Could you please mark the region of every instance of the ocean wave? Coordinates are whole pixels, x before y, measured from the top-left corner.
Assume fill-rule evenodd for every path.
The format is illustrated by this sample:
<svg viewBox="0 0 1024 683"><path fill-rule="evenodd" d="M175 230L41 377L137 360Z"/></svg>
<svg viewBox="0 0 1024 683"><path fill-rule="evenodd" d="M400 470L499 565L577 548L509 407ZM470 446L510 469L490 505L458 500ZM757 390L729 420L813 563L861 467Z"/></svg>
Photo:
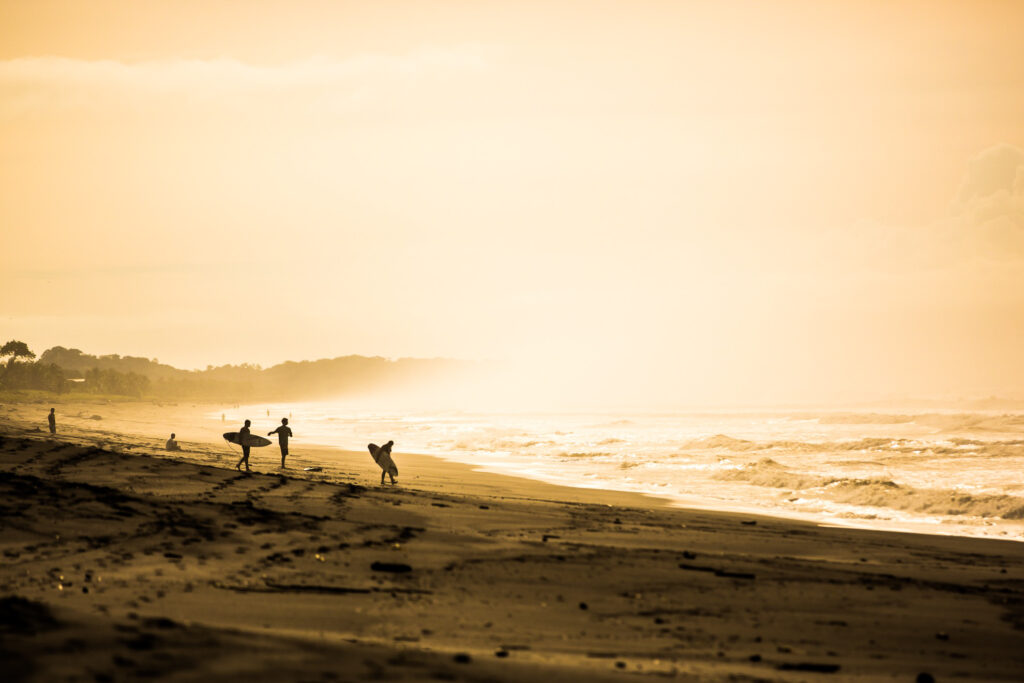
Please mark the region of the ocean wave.
<svg viewBox="0 0 1024 683"><path fill-rule="evenodd" d="M874 424L902 424L909 423L914 421L914 416L910 415L889 414L879 413L841 413L818 416L817 421L821 424L846 424L851 425Z"/></svg>
<svg viewBox="0 0 1024 683"><path fill-rule="evenodd" d="M562 460L576 460L587 459L604 458L612 456L614 454L607 452L587 452L560 452L556 457Z"/></svg>
<svg viewBox="0 0 1024 683"><path fill-rule="evenodd" d="M741 481L758 486L796 490L806 490L822 487L836 480L816 475L799 473L769 458L762 458L756 462L747 464L718 473L714 478L722 480Z"/></svg>
<svg viewBox="0 0 1024 683"><path fill-rule="evenodd" d="M718 434L713 436L692 440L685 443L680 447L690 449L727 449L733 451L739 451L760 450L766 448L766 446L752 441L734 438L722 434Z"/></svg>
<svg viewBox="0 0 1024 683"><path fill-rule="evenodd" d="M987 518L1000 518L1006 520L1024 520L1024 498L1000 494L971 494L953 490L932 489L917 489L896 484L890 481L872 480L847 480L831 483L827 488L829 499L842 503L883 508L934 515L951 516L971 516Z"/></svg>
<svg viewBox="0 0 1024 683"><path fill-rule="evenodd" d="M681 447L685 449L722 449L738 452L781 450L796 452L858 451L889 450L908 445L911 441L886 437L873 437L844 441L827 441L821 442L811 441L779 440L759 442L736 438L721 434L684 442Z"/></svg>
<svg viewBox="0 0 1024 683"><path fill-rule="evenodd" d="M453 442L451 447L460 450L472 450L492 452L513 452L534 447L540 445L547 445L555 443L549 440L533 439L499 438L492 439L477 439L469 440L463 439Z"/></svg>
<svg viewBox="0 0 1024 683"><path fill-rule="evenodd" d="M721 434L689 441L681 445L682 449L699 450L711 450L715 449L746 453L762 451L784 451L788 453L830 453L871 452L887 454L903 453L908 454L948 455L960 457L967 455L999 457L1011 457L1024 456L1024 439L986 440L959 438L936 440L884 437L868 437L857 439L834 441L813 441L779 440L759 442L735 438Z"/></svg>
<svg viewBox="0 0 1024 683"><path fill-rule="evenodd" d="M753 485L799 491L803 497L813 497L843 504L903 511L923 514L949 516L970 516L1011 520L1024 520L1024 497L1001 494L974 494L948 489L919 489L899 484L888 479L860 479L827 477L795 471L769 458L716 474L716 478L721 480L742 481Z"/></svg>
<svg viewBox="0 0 1024 683"><path fill-rule="evenodd" d="M839 441L812 442L796 441L777 441L769 442L764 445L768 448L800 452L837 452L894 450L906 445L907 440L884 437L868 437L859 439Z"/></svg>
<svg viewBox="0 0 1024 683"><path fill-rule="evenodd" d="M837 413L816 416L818 423L825 425L888 425L913 423L946 431L980 430L985 431L1021 431L1024 427L1024 415L1017 413L997 415L978 413L931 413L909 414L873 413Z"/></svg>

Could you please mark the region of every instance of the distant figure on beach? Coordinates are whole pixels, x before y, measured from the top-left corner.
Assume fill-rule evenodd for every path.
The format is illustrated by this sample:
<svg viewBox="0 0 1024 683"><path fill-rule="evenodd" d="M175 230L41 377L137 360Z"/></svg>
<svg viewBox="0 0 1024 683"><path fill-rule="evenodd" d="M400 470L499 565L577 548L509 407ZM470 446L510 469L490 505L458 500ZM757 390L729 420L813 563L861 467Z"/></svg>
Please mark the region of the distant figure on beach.
<svg viewBox="0 0 1024 683"><path fill-rule="evenodd" d="M372 443L368 444L368 449L374 460L382 469L381 484L383 486L385 482L385 475L389 476L392 484L396 484L395 478L398 474L398 470L391 456L391 452L394 442L389 440L384 446L378 446Z"/></svg>
<svg viewBox="0 0 1024 683"><path fill-rule="evenodd" d="M222 413L222 422L225 422L226 417L224 413Z"/></svg>
<svg viewBox="0 0 1024 683"><path fill-rule="evenodd" d="M251 421L246 419L243 427L239 430L238 437L238 442L241 446L242 450L242 457L236 465L236 469L241 471L241 466L244 462L247 472L252 471L249 464L250 448L249 441Z"/></svg>
<svg viewBox="0 0 1024 683"><path fill-rule="evenodd" d="M176 435L172 433L166 443L165 447L167 451L181 451L180 447L175 439Z"/></svg>
<svg viewBox="0 0 1024 683"><path fill-rule="evenodd" d="M288 426L289 418L282 418L282 425L267 434L270 436L277 433L279 440L279 444L281 452L281 469L286 468L285 460L288 454L288 439L293 436L292 431Z"/></svg>
<svg viewBox="0 0 1024 683"><path fill-rule="evenodd" d="M51 409L48 415L48 420L49 432L52 434L56 434L56 427L55 408L51 408Z"/></svg>

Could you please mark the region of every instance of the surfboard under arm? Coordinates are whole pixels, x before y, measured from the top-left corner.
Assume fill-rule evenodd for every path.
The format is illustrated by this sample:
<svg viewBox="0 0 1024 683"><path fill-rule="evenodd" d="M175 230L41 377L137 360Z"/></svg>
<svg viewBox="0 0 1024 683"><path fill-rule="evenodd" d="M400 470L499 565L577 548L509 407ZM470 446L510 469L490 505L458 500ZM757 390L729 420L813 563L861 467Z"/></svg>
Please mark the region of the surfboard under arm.
<svg viewBox="0 0 1024 683"><path fill-rule="evenodd" d="M238 432L228 432L223 434L223 438L230 443L238 445L246 445L253 447L262 447L270 445L272 443L270 440L260 436L250 434L247 440L247 444L240 443Z"/></svg>

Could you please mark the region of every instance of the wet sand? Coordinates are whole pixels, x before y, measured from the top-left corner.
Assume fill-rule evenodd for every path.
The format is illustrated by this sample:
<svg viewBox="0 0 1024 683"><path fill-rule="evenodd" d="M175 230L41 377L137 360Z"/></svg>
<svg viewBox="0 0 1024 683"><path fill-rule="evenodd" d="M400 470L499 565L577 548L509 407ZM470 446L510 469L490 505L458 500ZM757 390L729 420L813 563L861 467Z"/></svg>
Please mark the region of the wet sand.
<svg viewBox="0 0 1024 683"><path fill-rule="evenodd" d="M1024 543L846 529L748 515L672 509L656 499L629 494L566 488L478 472L467 466L395 451L400 485L379 487L379 470L366 452L307 447L296 437L288 470L280 471L276 446L253 450L254 474L235 472L238 455L217 438L238 425L205 424L187 436L181 428L215 407L58 404L59 435L46 435L44 405L0 405L0 655L8 680L439 680L609 680L653 673L700 681L929 680L1020 680L1024 671ZM187 452L172 455L159 449L173 429Z"/></svg>

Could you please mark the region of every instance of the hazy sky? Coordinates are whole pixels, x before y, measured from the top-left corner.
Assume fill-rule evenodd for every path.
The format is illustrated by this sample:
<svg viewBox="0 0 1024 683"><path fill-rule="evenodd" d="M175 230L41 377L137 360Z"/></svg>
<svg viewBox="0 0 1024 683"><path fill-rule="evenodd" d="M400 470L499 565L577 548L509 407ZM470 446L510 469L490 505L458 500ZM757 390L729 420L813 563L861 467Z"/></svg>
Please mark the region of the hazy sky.
<svg viewBox="0 0 1024 683"><path fill-rule="evenodd" d="M527 389L618 405L824 401L884 396L1019 393L1024 382L1024 4L1017 2L375 2L131 1L63 2L0 0L0 337L23 339L38 352L57 343L91 352L142 355L183 367L362 354L509 359L543 369L543 376L519 375Z"/></svg>

